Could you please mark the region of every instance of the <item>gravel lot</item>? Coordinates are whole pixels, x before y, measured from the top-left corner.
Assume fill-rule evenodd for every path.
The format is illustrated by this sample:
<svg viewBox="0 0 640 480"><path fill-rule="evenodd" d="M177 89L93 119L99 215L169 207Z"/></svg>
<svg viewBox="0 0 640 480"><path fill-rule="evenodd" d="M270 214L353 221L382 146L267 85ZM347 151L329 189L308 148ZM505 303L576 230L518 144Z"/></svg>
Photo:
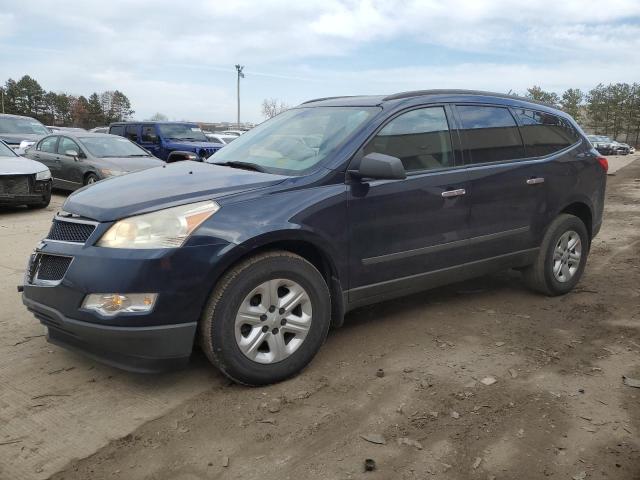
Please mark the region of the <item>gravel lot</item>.
<svg viewBox="0 0 640 480"><path fill-rule="evenodd" d="M640 390L622 385L622 374L640 378L640 161L610 175L604 227L593 245L585 276L575 292L561 298L547 298L526 291L516 272L508 272L365 308L348 314L345 327L332 333L316 360L299 377L271 387L252 389L231 385L197 353L187 370L166 375L144 376L125 373L45 343L42 326L24 309L15 288L21 281L28 254L47 231L52 216L65 199L57 194L46 211L0 210L0 282L0 479L185 479L216 478L251 479L425 479L538 479L547 476L563 479L640 479ZM640 155L611 159L612 172ZM376 471L363 473L366 458L375 459ZM480 382L489 376L497 380L490 386Z"/></svg>

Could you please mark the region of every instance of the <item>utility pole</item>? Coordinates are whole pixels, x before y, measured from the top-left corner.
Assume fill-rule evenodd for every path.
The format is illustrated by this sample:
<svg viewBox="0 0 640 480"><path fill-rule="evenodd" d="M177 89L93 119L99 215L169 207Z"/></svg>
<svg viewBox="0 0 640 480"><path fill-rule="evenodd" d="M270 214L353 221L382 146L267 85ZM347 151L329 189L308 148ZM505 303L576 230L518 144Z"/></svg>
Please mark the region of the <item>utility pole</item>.
<svg viewBox="0 0 640 480"><path fill-rule="evenodd" d="M1 99L2 111L3 115L5 113L4 100L4 89L2 88L0 88L0 95Z"/></svg>
<svg viewBox="0 0 640 480"><path fill-rule="evenodd" d="M237 127L240 128L240 79L245 77L243 72L244 66L240 65L241 64L236 64L235 67L237 71Z"/></svg>

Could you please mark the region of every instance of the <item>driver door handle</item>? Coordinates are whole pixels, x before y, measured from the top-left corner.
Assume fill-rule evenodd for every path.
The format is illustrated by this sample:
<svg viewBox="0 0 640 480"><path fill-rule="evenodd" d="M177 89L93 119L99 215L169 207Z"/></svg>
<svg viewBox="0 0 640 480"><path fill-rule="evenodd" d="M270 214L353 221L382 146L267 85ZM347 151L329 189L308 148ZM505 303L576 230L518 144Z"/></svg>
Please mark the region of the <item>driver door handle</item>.
<svg viewBox="0 0 640 480"><path fill-rule="evenodd" d="M455 189L453 190L447 190L442 192L441 195L444 198L450 198L460 196L462 196L466 194L466 190L464 189Z"/></svg>
<svg viewBox="0 0 640 480"><path fill-rule="evenodd" d="M541 177L536 177L526 180L526 182L529 185L534 185L544 183L545 179Z"/></svg>

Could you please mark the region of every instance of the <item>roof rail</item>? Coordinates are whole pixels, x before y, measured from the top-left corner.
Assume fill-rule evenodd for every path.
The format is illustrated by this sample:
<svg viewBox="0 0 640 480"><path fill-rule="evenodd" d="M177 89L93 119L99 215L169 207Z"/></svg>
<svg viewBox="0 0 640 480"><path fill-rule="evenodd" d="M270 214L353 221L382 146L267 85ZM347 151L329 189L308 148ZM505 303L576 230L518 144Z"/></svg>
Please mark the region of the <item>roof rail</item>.
<svg viewBox="0 0 640 480"><path fill-rule="evenodd" d="M317 98L305 101L300 104L302 105L315 102L316 102L328 100L344 98L349 98L356 97L353 95L349 95L345 96L334 96Z"/></svg>
<svg viewBox="0 0 640 480"><path fill-rule="evenodd" d="M486 91L459 89L432 89L428 90L421 90L402 92L384 97L383 101L393 100L430 95L455 95L464 94L468 95L489 96L519 100L541 105L557 109L558 107L552 104L535 100L520 96Z"/></svg>

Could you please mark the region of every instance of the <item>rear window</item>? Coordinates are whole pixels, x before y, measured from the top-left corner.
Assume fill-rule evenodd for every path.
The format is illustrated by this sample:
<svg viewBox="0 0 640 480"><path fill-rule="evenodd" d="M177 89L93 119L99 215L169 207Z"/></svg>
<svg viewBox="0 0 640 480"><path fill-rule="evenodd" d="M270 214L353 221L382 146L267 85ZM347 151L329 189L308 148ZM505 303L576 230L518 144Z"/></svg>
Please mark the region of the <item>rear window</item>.
<svg viewBox="0 0 640 480"><path fill-rule="evenodd" d="M462 128L462 138L470 158L468 162L473 164L503 161L524 158L525 154L519 131L515 121L508 109L500 107L484 106L457 106Z"/></svg>
<svg viewBox="0 0 640 480"><path fill-rule="evenodd" d="M569 121L563 118L550 114L527 109L514 109L515 113L522 125L521 130L526 150L527 157L536 157L548 155L554 153L574 144L581 138Z"/></svg>

